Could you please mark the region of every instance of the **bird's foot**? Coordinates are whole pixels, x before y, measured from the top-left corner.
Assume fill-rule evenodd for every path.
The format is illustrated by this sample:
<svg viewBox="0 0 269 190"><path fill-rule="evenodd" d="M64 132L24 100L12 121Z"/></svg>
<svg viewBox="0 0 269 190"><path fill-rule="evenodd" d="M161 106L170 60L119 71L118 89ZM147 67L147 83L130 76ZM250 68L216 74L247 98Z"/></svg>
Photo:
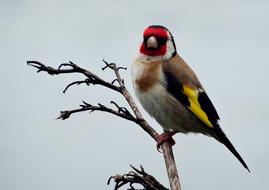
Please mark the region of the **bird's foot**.
<svg viewBox="0 0 269 190"><path fill-rule="evenodd" d="M158 136L156 140L157 142L157 149L160 153L161 152L160 148L161 144L162 144L167 141L168 143L169 141L169 143L172 147L175 143L174 139L171 137L177 133L178 132L173 131L169 132L167 131Z"/></svg>

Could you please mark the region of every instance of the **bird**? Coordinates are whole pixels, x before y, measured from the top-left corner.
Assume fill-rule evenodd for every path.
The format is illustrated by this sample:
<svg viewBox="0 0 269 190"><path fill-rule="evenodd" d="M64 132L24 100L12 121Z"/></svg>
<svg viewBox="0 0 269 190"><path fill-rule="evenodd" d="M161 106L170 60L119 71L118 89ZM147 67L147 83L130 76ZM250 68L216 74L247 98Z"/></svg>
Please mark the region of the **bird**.
<svg viewBox="0 0 269 190"><path fill-rule="evenodd" d="M177 51L175 41L172 34L166 27L159 25L150 25L143 31L143 40L140 46L138 54L131 66L131 71L133 87L136 95L142 106L164 129L164 133L158 136L157 141L157 148L166 141L175 144L172 136L178 133L200 133L213 138L225 145L247 170L250 171L247 165L221 128L219 122L220 118L213 104L209 98L201 83L195 73L179 55Z"/></svg>

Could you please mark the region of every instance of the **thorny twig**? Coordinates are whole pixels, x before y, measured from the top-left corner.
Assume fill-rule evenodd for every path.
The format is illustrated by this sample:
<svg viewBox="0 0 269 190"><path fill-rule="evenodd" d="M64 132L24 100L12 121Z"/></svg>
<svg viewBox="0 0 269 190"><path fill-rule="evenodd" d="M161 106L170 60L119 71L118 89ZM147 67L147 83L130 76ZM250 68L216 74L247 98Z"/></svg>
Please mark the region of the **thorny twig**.
<svg viewBox="0 0 269 190"><path fill-rule="evenodd" d="M130 190L138 190L133 186L137 184L138 184L144 188L142 189L138 189L141 190L169 190L158 182L153 176L148 174L141 165L140 168L140 170L131 165L131 167L133 170L126 174L120 175L111 176L108 180L107 184L110 184L111 180L113 179L115 183L115 185L114 190L118 190L122 187L129 184Z"/></svg>
<svg viewBox="0 0 269 190"><path fill-rule="evenodd" d="M126 68L122 67L118 67L115 63L109 63L104 60L105 65L102 70L109 68L113 70L115 74L116 79L111 82L107 82L93 73L87 70L82 68L70 61L71 62L61 64L57 69L45 65L40 62L36 61L27 61L27 64L36 68L38 72L46 72L51 75L56 75L70 73L78 73L82 74L87 77L85 80L77 81L73 82L66 86L63 92L66 92L68 88L76 84L77 85L83 84L90 85L90 84L103 86L120 93L125 98L129 105L132 111L132 114L126 107L121 107L113 101L110 102L118 109L116 110L112 109L105 106L99 103L96 107L83 101L83 104L77 109L69 110L65 111L61 111L58 119L66 119L70 117L74 113L86 111L91 111L89 112L98 111L104 111L134 122L136 123L143 129L156 141L159 135L145 120L139 110L134 101L132 97L124 85L124 81L121 77L119 71ZM161 146L162 151L166 166L171 189L172 190L181 190L179 179L173 155L172 147L168 142L164 142ZM115 84L117 81L118 85Z"/></svg>

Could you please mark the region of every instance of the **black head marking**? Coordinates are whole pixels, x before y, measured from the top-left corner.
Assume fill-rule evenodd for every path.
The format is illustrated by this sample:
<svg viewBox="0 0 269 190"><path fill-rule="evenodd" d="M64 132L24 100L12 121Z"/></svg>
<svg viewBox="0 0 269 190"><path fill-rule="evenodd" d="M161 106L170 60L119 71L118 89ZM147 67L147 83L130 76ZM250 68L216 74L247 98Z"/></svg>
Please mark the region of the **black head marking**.
<svg viewBox="0 0 269 190"><path fill-rule="evenodd" d="M157 28L166 29L164 30L168 31L169 35L170 33L171 39L171 40L173 44L175 50L172 54L172 58L173 57L177 54L176 46L173 35L172 34L167 28L161 25L152 25L147 28Z"/></svg>

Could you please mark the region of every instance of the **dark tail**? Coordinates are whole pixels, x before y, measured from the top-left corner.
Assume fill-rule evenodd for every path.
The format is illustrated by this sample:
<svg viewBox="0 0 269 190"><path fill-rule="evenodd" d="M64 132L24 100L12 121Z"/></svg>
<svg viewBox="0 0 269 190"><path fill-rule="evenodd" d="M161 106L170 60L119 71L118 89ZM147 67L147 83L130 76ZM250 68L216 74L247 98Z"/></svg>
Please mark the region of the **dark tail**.
<svg viewBox="0 0 269 190"><path fill-rule="evenodd" d="M218 140L226 146L233 154L248 171L249 173L250 171L249 169L245 162L237 151L232 144L225 134L218 125L216 128L215 126L216 137L217 135Z"/></svg>

